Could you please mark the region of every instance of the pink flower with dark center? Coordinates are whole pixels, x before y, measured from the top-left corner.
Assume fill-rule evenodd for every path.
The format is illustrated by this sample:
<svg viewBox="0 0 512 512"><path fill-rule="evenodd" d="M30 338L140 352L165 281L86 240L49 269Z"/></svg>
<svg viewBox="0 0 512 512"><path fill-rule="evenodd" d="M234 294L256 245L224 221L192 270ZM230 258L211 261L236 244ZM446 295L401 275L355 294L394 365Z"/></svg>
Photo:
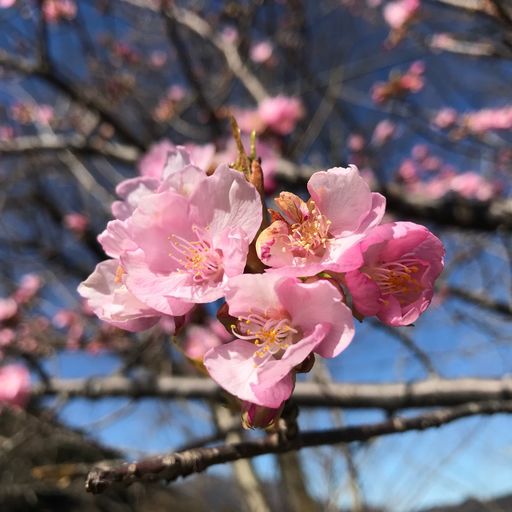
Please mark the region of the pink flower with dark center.
<svg viewBox="0 0 512 512"><path fill-rule="evenodd" d="M352 296L353 304L359 313L365 316L377 316L384 324L396 326L412 324L424 312L432 300L434 283L442 271L444 263L444 249L441 241L423 226L408 222L397 222L376 226L360 244L364 259L363 266L345 275L345 283Z"/></svg>
<svg viewBox="0 0 512 512"><path fill-rule="evenodd" d="M235 318L231 331L238 339L211 349L204 357L204 364L210 375L219 385L242 400L261 406L277 409L290 395L294 386L294 368L301 364L313 352L323 357L334 357L344 350L352 339L354 332L351 312L343 302L343 297L336 287L325 280L304 283L295 278L288 278L275 274L245 274L231 279L226 290L226 300L229 307L229 314Z"/></svg>
<svg viewBox="0 0 512 512"><path fill-rule="evenodd" d="M310 179L307 186L312 197L306 202L289 192L283 192L275 201L284 213L273 212L274 222L260 234L255 245L259 257L263 263L284 274L298 276L311 276L322 271L345 272L357 268L362 260L357 244L366 231L380 222L385 211L385 198L377 193L373 193L354 165L347 168L334 168L314 174Z"/></svg>
<svg viewBox="0 0 512 512"><path fill-rule="evenodd" d="M6 405L12 407L24 407L28 400L30 392L30 375L27 369L23 366L15 364L0 367L0 405Z"/></svg>

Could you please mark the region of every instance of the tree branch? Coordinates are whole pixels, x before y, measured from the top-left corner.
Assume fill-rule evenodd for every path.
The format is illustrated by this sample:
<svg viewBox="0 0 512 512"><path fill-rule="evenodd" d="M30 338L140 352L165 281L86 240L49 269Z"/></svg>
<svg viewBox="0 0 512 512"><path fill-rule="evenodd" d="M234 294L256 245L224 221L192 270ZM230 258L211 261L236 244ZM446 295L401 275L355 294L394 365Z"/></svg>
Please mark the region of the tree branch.
<svg viewBox="0 0 512 512"><path fill-rule="evenodd" d="M67 150L79 153L93 153L128 163L134 163L140 155L140 151L134 146L120 144L107 141L97 136L87 137L78 134L64 135L48 134L44 134L29 136L22 136L12 139L0 141L0 154L13 155L23 155L34 152L55 151L63 151Z"/></svg>
<svg viewBox="0 0 512 512"><path fill-rule="evenodd" d="M267 454L285 453L310 447L369 440L375 437L415 430L420 431L446 424L459 419L475 415L505 413L512 413L512 401L495 400L479 403L470 403L449 409L443 409L411 418L395 418L379 423L325 430L304 432L290 440L274 435L257 440L196 449L159 456L108 468L97 467L90 472L86 481L86 491L99 494L115 483L128 485L136 481L153 481L158 480L173 481L179 478L202 472L211 466Z"/></svg>
<svg viewBox="0 0 512 512"><path fill-rule="evenodd" d="M470 401L477 402L491 400L512 399L512 377L500 379L479 379L475 378L455 379L430 379L409 383L382 383L378 384L328 383L298 382L293 395L294 400L299 406L318 407L369 408L393 410L415 407L448 406L459 405ZM114 396L135 398L152 397L175 399L200 399L218 401L224 401L224 392L212 381L208 379L181 377L163 377L145 380L136 380L119 376L89 379L50 379L48 386L38 382L32 389L32 397L37 397L57 395L95 399Z"/></svg>

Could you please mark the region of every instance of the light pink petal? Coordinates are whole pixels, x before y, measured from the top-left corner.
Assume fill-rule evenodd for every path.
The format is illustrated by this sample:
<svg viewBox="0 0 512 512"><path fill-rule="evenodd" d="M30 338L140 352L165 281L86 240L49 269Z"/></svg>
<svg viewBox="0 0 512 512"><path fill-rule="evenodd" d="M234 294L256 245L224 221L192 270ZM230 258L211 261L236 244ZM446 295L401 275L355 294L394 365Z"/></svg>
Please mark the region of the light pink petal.
<svg viewBox="0 0 512 512"><path fill-rule="evenodd" d="M308 189L319 210L331 221L330 232L336 236L342 236L356 232L372 208L372 194L366 182L359 174L358 168L353 165L347 168L332 168L327 171L315 172L308 182Z"/></svg>
<svg viewBox="0 0 512 512"><path fill-rule="evenodd" d="M194 192L201 182L207 178L206 172L197 167L192 165L188 165L168 175L161 184L158 191L161 192L171 188L181 195L188 197Z"/></svg>
<svg viewBox="0 0 512 512"><path fill-rule="evenodd" d="M141 175L156 178L159 180L162 178L163 171L167 161L169 153L175 151L176 147L171 141L165 139L157 143L152 145L140 161L138 165L138 170Z"/></svg>
<svg viewBox="0 0 512 512"><path fill-rule="evenodd" d="M266 385L271 385L278 382L292 371L294 367L300 364L314 351L315 351L326 338L331 328L327 323L318 323L310 333L299 341L293 344L288 348L280 359L271 359L266 362L262 363L258 367L258 378L260 382ZM272 408L278 405L262 404Z"/></svg>
<svg viewBox="0 0 512 512"><path fill-rule="evenodd" d="M279 274L244 274L229 279L225 292L226 300L229 306L229 312L232 316L236 316L247 314L247 312L262 312L282 309L275 290L276 283L283 279Z"/></svg>
<svg viewBox="0 0 512 512"><path fill-rule="evenodd" d="M226 277L233 277L243 273L246 263L249 245L249 241L245 233L240 228L236 229L225 230L213 243L214 248L221 250L223 255L223 261Z"/></svg>
<svg viewBox="0 0 512 512"><path fill-rule="evenodd" d="M358 243L362 239L364 235L356 234L336 239L331 239L327 248L327 252L324 256L323 261L323 268L327 270L331 270L335 272L348 272L358 268L362 265L363 261L362 253Z"/></svg>
<svg viewBox="0 0 512 512"><path fill-rule="evenodd" d="M320 280L310 283L302 283L292 279L286 279L277 285L277 293L280 300L285 309L291 317L291 324L295 327L299 326L304 334L312 333L318 324L326 325L329 329L324 338L314 351L323 357L334 357L346 348L354 336L354 329L352 315L350 309L344 304L342 295L338 289L326 280Z"/></svg>
<svg viewBox="0 0 512 512"><path fill-rule="evenodd" d="M242 228L247 235L248 239L252 241L261 224L262 216L262 206L260 197L255 187L247 182L244 176L239 172L231 169L226 166L220 166L215 173L202 183L191 196L190 201L193 217L199 225L208 226L212 236L228 228Z"/></svg>
<svg viewBox="0 0 512 512"><path fill-rule="evenodd" d="M104 250L107 255L113 258L119 258L120 255L127 251L134 250L137 248L136 244L132 241L125 222L116 219L107 223L107 228L97 237Z"/></svg>
<svg viewBox="0 0 512 512"><path fill-rule="evenodd" d="M277 408L289 397L293 389L293 380L289 372L278 382L264 382L258 377L262 367L255 366L254 354L258 347L251 343L240 340L236 340L212 349L204 355L204 364L213 380L230 393L240 399L271 408Z"/></svg>
<svg viewBox="0 0 512 512"><path fill-rule="evenodd" d="M362 233L380 224L385 213L386 203L386 198L382 195L378 193L372 193L372 204L371 209L367 216L361 223L358 229L358 232Z"/></svg>
<svg viewBox="0 0 512 512"><path fill-rule="evenodd" d="M157 323L161 315L155 310L138 300L127 288L124 283L120 281L119 262L115 260L107 260L97 265L94 272L83 282L78 286L78 293L87 300L89 306L99 318L115 326L131 331L138 331L146 329Z"/></svg>
<svg viewBox="0 0 512 512"><path fill-rule="evenodd" d="M189 275L174 272L171 274L161 273L151 270L146 260L144 252L139 249L122 256L121 261L127 272L125 279L126 286L139 300L148 306L160 312L174 316L180 316L185 314L192 309L194 304L181 299L174 298L173 293L178 288L186 284Z"/></svg>
<svg viewBox="0 0 512 512"><path fill-rule="evenodd" d="M120 201L113 202L111 209L114 216L119 219L124 220L133 212L143 198L148 195L157 190L160 183L160 181L156 179L148 177L140 177L136 178L125 180L116 187L116 194L124 200Z"/></svg>
<svg viewBox="0 0 512 512"><path fill-rule="evenodd" d="M190 154L186 148L182 146L178 146L167 152L165 164L163 170L161 174L161 178L164 179L179 171L185 167L191 164Z"/></svg>

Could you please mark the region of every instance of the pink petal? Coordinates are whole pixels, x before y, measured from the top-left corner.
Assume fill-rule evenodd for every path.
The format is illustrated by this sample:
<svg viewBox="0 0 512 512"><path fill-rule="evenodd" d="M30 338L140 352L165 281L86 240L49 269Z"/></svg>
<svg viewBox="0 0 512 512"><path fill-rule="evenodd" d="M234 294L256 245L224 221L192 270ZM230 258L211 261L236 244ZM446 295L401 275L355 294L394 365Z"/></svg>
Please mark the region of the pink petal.
<svg viewBox="0 0 512 512"><path fill-rule="evenodd" d="M354 329L351 311L344 303L340 291L333 285L325 280L320 280L310 283L302 283L292 279L287 279L277 284L277 294L283 306L291 317L291 324L295 327L300 327L304 335L314 331L318 324L322 324L328 328L324 338L314 351L323 357L334 357L346 348L354 336Z"/></svg>
<svg viewBox="0 0 512 512"><path fill-rule="evenodd" d="M332 168L327 171L316 172L310 179L307 186L312 198L321 212L331 221L330 232L336 236L350 234L357 231L359 227L372 208L372 195L366 182L359 174L357 167L353 166L346 168Z"/></svg>

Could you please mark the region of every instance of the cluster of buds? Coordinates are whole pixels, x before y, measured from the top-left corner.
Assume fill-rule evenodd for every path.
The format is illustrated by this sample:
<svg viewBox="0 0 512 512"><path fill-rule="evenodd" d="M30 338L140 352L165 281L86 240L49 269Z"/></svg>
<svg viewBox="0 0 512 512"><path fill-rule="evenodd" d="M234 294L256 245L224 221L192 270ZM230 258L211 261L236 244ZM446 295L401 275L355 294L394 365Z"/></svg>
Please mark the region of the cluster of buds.
<svg viewBox="0 0 512 512"><path fill-rule="evenodd" d="M271 210L269 222L263 203L263 174L253 149L248 157L238 136L238 159L231 165L219 165L212 174L200 168L183 146L170 149L163 171L122 182L117 190L122 200L113 205L114 218L98 238L110 259L99 263L92 275L77 289L100 319L130 331L143 331L163 320L176 331L185 324L194 306L225 299L217 316L231 336L205 347L202 363L212 379L240 401L244 425L264 427L274 422L292 393L297 373L310 370L317 355L328 359L339 355L354 338L354 318L376 316L387 325L399 326L413 323L431 302L434 282L443 268L443 244L425 227L408 222L381 223L385 210L385 197L371 191L355 166L316 172L307 183L310 199L304 200L290 192L282 192L275 201L280 210Z"/></svg>

